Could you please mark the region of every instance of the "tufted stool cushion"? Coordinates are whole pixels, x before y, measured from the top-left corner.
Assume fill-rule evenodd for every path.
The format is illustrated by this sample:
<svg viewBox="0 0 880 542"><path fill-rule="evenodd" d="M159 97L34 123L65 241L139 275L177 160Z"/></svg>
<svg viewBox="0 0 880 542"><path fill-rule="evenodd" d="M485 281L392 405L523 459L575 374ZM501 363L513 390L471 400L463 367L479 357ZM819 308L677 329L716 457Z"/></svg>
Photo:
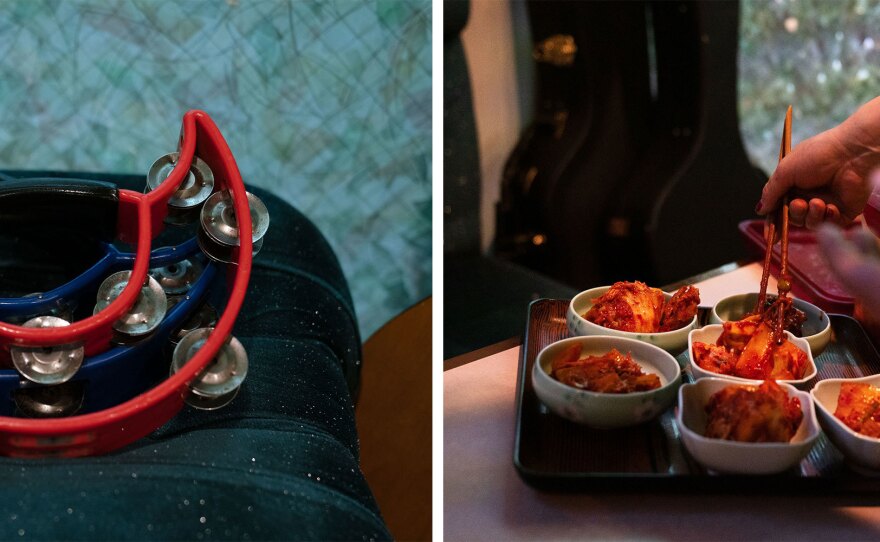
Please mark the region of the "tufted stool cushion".
<svg viewBox="0 0 880 542"><path fill-rule="evenodd" d="M249 187L267 206L272 222L261 251L255 259L247 297L233 332L247 349L250 365L247 379L235 401L221 410L209 412L187 409L153 434L120 451L105 456L77 459L21 460L0 457L0 539L113 539L360 540L391 539L359 467L353 401L359 379L361 347L354 310L347 284L330 246L313 224L294 208L267 192ZM143 190L144 177L77 173L71 176L111 181L123 188ZM14 257L4 253L0 265L15 265ZM46 176L48 172L33 172L31 176Z"/></svg>

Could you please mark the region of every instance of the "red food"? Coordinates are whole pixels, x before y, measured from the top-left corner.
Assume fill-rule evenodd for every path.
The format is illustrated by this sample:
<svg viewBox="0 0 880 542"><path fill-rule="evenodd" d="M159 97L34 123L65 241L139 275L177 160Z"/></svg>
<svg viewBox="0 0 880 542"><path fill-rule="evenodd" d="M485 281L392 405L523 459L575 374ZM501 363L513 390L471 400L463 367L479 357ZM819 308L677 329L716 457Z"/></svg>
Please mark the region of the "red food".
<svg viewBox="0 0 880 542"><path fill-rule="evenodd" d="M660 332L670 331L681 328L691 322L696 314L700 300L699 291L696 287L688 285L679 289L663 307L659 328Z"/></svg>
<svg viewBox="0 0 880 542"><path fill-rule="evenodd" d="M697 365L707 371L745 378L760 380L797 380L803 378L807 368L807 354L785 338L781 344L776 344L772 339L772 330L767 324L761 321L759 316L750 316L740 321L723 323L724 328L715 345L698 342L693 343L693 359Z"/></svg>
<svg viewBox="0 0 880 542"><path fill-rule="evenodd" d="M739 321L727 322L723 323L723 331L717 342L718 344L722 344L734 350L738 356L744 350L761 323L761 317L756 315L746 317Z"/></svg>
<svg viewBox="0 0 880 542"><path fill-rule="evenodd" d="M747 378L758 379L796 380L802 378L806 370L807 362L807 355L787 339L777 345L772 339L772 331L766 323L761 323L755 333L749 341L739 358L736 368L736 375Z"/></svg>
<svg viewBox="0 0 880 542"><path fill-rule="evenodd" d="M757 387L745 386L729 386L713 394L705 407L708 418L705 437L746 442L789 442L796 433L803 417L800 401L797 397L790 397L774 380L767 380Z"/></svg>
<svg viewBox="0 0 880 542"><path fill-rule="evenodd" d="M834 415L854 431L870 437L880 438L880 388L864 383L853 383L845 382L841 384L836 411Z"/></svg>
<svg viewBox="0 0 880 542"><path fill-rule="evenodd" d="M605 294L593 300L593 306L583 315L585 319L603 327L623 331L645 333L668 331L682 327L692 320L696 313L699 300L699 290L692 286L686 286L680 289L666 305L663 292L656 288L652 288L641 282L615 282Z"/></svg>
<svg viewBox="0 0 880 542"><path fill-rule="evenodd" d="M720 374L729 375L734 375L738 358L735 352L723 346L714 344L695 342L693 346L694 352L694 357L700 367L708 371Z"/></svg>
<svg viewBox="0 0 880 542"><path fill-rule="evenodd" d="M660 379L656 374L643 372L641 366L634 362L630 354L623 355L615 349L601 356L589 356L581 358L581 345L575 344L566 349L560 357L553 361L551 376L563 383L583 390L605 393L627 393L655 389L661 386Z"/></svg>
<svg viewBox="0 0 880 542"><path fill-rule="evenodd" d="M783 328L797 337L803 337L802 327L807 318L805 313L797 308L792 304L788 304L784 311L784 319ZM761 312L767 312L771 310L776 299L776 296L768 296L763 307L761 308Z"/></svg>

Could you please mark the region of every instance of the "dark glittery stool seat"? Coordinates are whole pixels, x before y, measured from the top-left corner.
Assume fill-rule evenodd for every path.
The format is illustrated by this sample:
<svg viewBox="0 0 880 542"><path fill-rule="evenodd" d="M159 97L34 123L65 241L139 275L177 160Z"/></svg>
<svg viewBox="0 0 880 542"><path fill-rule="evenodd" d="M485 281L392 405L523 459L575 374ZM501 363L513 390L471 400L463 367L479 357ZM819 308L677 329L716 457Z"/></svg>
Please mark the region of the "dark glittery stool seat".
<svg viewBox="0 0 880 542"><path fill-rule="evenodd" d="M166 540L253 539L367 540L391 538L359 467L353 403L360 367L360 339L349 291L335 255L316 227L300 213L270 193L249 187L267 206L272 224L254 266L246 301L232 333L245 345L250 362L248 377L235 401L219 411L197 411L188 408L153 434L112 455L77 459L23 460L0 457L0 539L161 539ZM144 177L76 173L70 176L112 181L121 187L142 191ZM28 260L16 262L14 255L2 254L0 265L27 267ZM29 176L59 175L51 172L32 172Z"/></svg>

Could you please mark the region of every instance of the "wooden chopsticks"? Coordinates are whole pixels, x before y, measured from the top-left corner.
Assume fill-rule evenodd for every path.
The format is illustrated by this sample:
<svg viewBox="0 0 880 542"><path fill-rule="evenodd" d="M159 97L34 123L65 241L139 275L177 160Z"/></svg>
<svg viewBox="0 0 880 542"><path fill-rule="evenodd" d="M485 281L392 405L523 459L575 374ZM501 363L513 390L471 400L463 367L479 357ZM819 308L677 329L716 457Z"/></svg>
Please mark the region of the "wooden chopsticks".
<svg viewBox="0 0 880 542"><path fill-rule="evenodd" d="M777 292L780 297L784 297L790 292L791 286L787 269L788 263L789 200L789 196L785 195L781 204L776 211L768 215L765 230L766 249L758 300L754 311L755 315L763 312L763 308L766 301L766 292L769 279L771 258L778 225L781 234L780 269L779 279L777 283ZM779 162L791 152L791 136L792 106L789 105L786 112L779 155ZM780 310L780 319L783 317Z"/></svg>

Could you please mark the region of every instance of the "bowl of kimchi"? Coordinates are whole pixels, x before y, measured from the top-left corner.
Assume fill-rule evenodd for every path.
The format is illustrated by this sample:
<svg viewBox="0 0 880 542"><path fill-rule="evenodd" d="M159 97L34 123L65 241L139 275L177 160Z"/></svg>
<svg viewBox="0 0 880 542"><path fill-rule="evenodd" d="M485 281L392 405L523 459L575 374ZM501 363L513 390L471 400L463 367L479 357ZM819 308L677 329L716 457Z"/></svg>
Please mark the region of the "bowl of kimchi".
<svg viewBox="0 0 880 542"><path fill-rule="evenodd" d="M735 381L749 381L771 379L803 389L818 374L808 341L803 338L794 337L790 332L784 331L786 341L781 346L774 348L771 333L765 327L758 331L758 326L747 326L747 321L708 325L690 332L688 338L688 355L690 372L695 380L710 377L717 377Z"/></svg>
<svg viewBox="0 0 880 542"><path fill-rule="evenodd" d="M695 460L711 471L735 474L769 474L782 472L797 466L807 455L821 433L810 394L788 384L771 381L736 382L720 378L703 378L692 384L685 384L679 389L675 420L686 449Z"/></svg>
<svg viewBox="0 0 880 542"><path fill-rule="evenodd" d="M674 403L677 390L681 383L681 369L677 360L665 350L647 343L628 338L605 336L567 338L548 345L538 353L532 369L532 384L537 397L554 414L575 422L602 429L636 425L654 418L666 410Z"/></svg>
<svg viewBox="0 0 880 542"><path fill-rule="evenodd" d="M846 379L834 378L824 379L818 382L810 392L815 403L819 423L831 441L844 455L851 465L875 471L880 471L880 374L865 377Z"/></svg>
<svg viewBox="0 0 880 542"><path fill-rule="evenodd" d="M810 346L812 355L818 357L831 341L831 324L828 314L820 308L801 299L792 297L793 317L787 320L786 329L796 336L806 339ZM759 293L745 293L729 296L718 301L713 308L709 316L709 324L721 324L728 321L738 321L754 310L758 299ZM768 300L774 300L776 296L768 295Z"/></svg>
<svg viewBox="0 0 880 542"><path fill-rule="evenodd" d="M699 302L699 292L694 286L685 286L673 294L637 282L618 282L610 286L598 287L581 292L571 300L567 313L568 330L572 336L614 336L639 340L659 347L674 355L681 353L687 346L688 333L697 326L697 310Z"/></svg>

